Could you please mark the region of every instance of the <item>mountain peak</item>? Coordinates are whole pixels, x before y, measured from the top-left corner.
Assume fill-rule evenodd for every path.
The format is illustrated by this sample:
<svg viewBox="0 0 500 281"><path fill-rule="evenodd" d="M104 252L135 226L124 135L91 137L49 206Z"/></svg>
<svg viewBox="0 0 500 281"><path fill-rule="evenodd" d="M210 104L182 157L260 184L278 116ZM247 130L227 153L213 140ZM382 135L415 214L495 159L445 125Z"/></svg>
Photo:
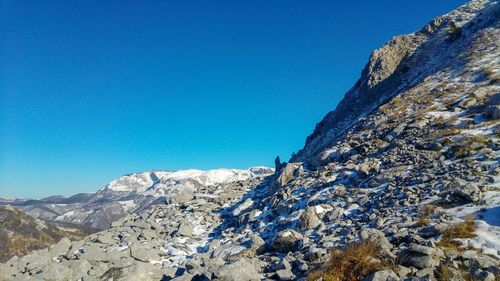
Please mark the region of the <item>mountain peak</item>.
<svg viewBox="0 0 500 281"><path fill-rule="evenodd" d="M265 167L252 167L247 170L219 168L221 169L204 170L192 169L168 171L158 170L136 173L125 175L109 183L101 190L109 190L117 192L132 192L141 193L146 192L152 195L158 194L160 190L164 192L166 188L187 183L203 185L205 186L219 184L248 179L263 175L272 174L275 170Z"/></svg>

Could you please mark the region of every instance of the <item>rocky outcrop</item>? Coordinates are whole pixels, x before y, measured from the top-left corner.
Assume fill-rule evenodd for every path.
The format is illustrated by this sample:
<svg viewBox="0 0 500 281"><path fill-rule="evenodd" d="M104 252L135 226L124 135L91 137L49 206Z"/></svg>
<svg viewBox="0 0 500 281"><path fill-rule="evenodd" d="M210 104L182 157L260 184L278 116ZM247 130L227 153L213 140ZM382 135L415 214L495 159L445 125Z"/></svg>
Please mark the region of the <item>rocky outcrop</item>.
<svg viewBox="0 0 500 281"><path fill-rule="evenodd" d="M327 114L316 126L313 132L307 139L305 145L290 161L297 162L304 162L308 165L336 141L341 139L347 129L380 105L388 101L394 96L403 92L408 89L424 82L427 77L445 69L461 63L461 58L452 54L457 53L457 44L449 40L449 36L442 36L449 33L451 24L458 24L467 28L472 28L471 33L494 24L496 14L492 11L491 18L481 20L473 19L490 1L483 0L481 1L473 1L448 14L433 20L421 30L411 34L394 37L383 46L372 53L359 79L355 84L346 94L335 110Z"/></svg>

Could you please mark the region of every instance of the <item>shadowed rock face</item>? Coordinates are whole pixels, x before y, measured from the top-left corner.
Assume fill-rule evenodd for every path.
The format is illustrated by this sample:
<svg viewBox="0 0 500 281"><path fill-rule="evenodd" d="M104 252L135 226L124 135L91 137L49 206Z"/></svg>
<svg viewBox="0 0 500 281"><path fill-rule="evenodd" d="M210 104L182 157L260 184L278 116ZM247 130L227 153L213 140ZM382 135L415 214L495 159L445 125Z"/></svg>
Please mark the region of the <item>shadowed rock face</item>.
<svg viewBox="0 0 500 281"><path fill-rule="evenodd" d="M4 262L14 256L22 256L34 250L45 248L56 243L64 237L74 239L80 239L96 231L92 229L68 225L64 226L60 226L38 220L12 207L6 206L0 206L0 262Z"/></svg>
<svg viewBox="0 0 500 281"><path fill-rule="evenodd" d="M480 11L489 0L480 1L473 1L446 15L436 18L419 31L408 35L396 36L383 46L372 53L367 64L363 70L359 79L347 93L334 111L328 113L316 126L313 132L307 139L305 145L290 161L295 162L304 162L309 165L314 158L341 137L345 130L349 128L358 120L369 113L380 105L388 101L395 95L413 86L420 84L427 77L454 65L462 63L460 58L453 55L470 46L460 45L442 34L449 32L452 22L460 21L464 23L476 17L476 12ZM496 17L492 15L493 17L476 22L474 27L469 26L477 31L487 26L491 26Z"/></svg>

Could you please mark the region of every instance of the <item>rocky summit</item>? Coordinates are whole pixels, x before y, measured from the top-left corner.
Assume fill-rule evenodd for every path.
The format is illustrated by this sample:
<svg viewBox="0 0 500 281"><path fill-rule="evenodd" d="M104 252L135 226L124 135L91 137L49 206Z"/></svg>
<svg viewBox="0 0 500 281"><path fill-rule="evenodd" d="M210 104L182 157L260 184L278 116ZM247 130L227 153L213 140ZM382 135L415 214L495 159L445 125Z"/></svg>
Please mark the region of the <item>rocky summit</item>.
<svg viewBox="0 0 500 281"><path fill-rule="evenodd" d="M14 257L0 266L0 280L378 280L500 280L500 4L495 1L473 0L456 10L435 19L416 33L395 37L372 54L358 81L334 111L327 114L307 139L305 146L286 163L277 162L275 174L261 173L252 177L193 185L188 188L177 188L161 203L151 205L113 222L111 227L77 241L62 240L54 246L19 257ZM108 190L128 194L150 190L133 184L133 189L122 188L124 180L117 180ZM138 176L136 182L147 182L152 178Z"/></svg>

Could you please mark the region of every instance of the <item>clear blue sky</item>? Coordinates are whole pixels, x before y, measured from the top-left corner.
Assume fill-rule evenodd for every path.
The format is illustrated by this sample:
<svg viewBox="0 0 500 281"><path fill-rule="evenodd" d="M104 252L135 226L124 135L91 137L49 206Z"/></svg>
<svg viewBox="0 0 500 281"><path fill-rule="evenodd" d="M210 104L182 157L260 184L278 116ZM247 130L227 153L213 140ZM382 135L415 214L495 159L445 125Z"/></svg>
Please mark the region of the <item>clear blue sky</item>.
<svg viewBox="0 0 500 281"><path fill-rule="evenodd" d="M276 154L287 160L292 152L300 149L317 122L334 107L357 79L370 53L394 35L411 32L421 27L434 17L449 11L465 2L453 0L383 1L124 1L34 1L0 0L0 196L22 196L35 197L57 194L68 195L96 190L122 174L152 169L218 168L225 167L244 168L255 165L272 165Z"/></svg>

